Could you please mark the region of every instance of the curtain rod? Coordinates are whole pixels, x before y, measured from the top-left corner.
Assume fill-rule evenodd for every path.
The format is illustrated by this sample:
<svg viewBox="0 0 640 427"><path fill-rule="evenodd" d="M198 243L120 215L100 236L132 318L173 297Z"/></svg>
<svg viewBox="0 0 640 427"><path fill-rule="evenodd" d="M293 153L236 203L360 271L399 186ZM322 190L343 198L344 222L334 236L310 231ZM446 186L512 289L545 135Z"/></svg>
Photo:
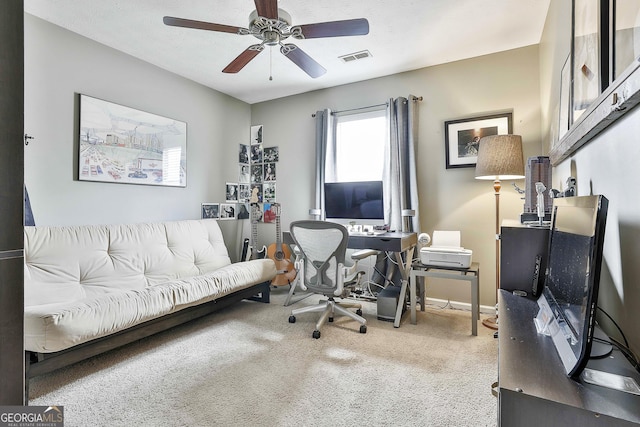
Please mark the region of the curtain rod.
<svg viewBox="0 0 640 427"><path fill-rule="evenodd" d="M384 106L388 106L388 101L384 103L367 106L349 109L332 111L332 114L336 114L346 112L355 111L372 108Z"/></svg>
<svg viewBox="0 0 640 427"><path fill-rule="evenodd" d="M332 114L342 113L345 112L356 111L366 109L383 106L387 106L389 102L385 102L385 103L361 107L350 109L336 111L332 111ZM411 96L411 100L415 102L422 101L423 101L423 97L421 96L417 97L415 96ZM316 113L314 113L310 115L314 118L316 117Z"/></svg>

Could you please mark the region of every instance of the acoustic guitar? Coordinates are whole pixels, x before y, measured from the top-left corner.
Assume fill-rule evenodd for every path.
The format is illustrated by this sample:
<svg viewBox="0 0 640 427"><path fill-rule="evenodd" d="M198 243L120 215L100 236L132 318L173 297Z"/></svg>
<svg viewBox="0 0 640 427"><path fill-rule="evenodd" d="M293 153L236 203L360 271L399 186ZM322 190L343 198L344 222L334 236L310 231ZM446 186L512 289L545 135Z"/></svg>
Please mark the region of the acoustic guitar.
<svg viewBox="0 0 640 427"><path fill-rule="evenodd" d="M282 243L282 237L280 217L281 210L279 203L272 203L272 209L274 212L276 220L276 243L271 244L267 249L267 256L273 260L276 264L277 274L272 281L272 285L277 286L289 285L295 278L297 273L291 260L291 252L289 246Z"/></svg>

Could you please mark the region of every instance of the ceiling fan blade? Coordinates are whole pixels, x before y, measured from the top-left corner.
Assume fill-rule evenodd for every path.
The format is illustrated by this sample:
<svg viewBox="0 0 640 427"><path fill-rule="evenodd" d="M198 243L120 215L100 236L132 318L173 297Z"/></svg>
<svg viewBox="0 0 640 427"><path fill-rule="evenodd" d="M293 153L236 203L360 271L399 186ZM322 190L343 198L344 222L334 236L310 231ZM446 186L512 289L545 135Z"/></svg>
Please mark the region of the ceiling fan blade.
<svg viewBox="0 0 640 427"><path fill-rule="evenodd" d="M222 32L238 34L241 34L242 27L238 27L225 25L206 22L187 19L179 18L175 17L165 16L163 19L164 24L171 26L189 28Z"/></svg>
<svg viewBox="0 0 640 427"><path fill-rule="evenodd" d="M310 77L315 78L319 77L326 73L326 69L317 62L298 47L292 44L285 44L280 48L281 53L287 57L310 76Z"/></svg>
<svg viewBox="0 0 640 427"><path fill-rule="evenodd" d="M278 13L277 0L255 0L255 4L258 15L265 18L270 19L278 19Z"/></svg>
<svg viewBox="0 0 640 427"><path fill-rule="evenodd" d="M262 44L250 45L245 51L244 51L228 65L221 71L224 73L237 73L243 68L265 48Z"/></svg>
<svg viewBox="0 0 640 427"><path fill-rule="evenodd" d="M367 19L363 18L355 19L309 24L297 26L292 28L293 37L307 39L314 38L331 37L350 36L365 35L369 33L369 24ZM295 31L296 28L300 28L302 34L301 38Z"/></svg>

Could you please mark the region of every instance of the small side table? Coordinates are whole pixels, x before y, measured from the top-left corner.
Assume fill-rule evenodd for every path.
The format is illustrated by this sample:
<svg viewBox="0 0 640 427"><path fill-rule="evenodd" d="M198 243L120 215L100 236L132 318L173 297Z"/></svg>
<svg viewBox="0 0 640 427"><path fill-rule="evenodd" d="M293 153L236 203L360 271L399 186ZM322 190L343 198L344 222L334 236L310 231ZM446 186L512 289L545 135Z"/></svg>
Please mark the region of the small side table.
<svg viewBox="0 0 640 427"><path fill-rule="evenodd" d="M472 334L477 337L477 322L480 316L479 303L479 273L480 275L479 263L473 262L469 268L449 267L423 264L416 260L411 266L410 277L410 305L411 313L410 318L411 324L417 324L416 308L417 298L416 285L417 277L429 277L468 281L471 286L471 298L472 314L471 318L472 326ZM420 297L421 311L425 311L425 291L422 291Z"/></svg>

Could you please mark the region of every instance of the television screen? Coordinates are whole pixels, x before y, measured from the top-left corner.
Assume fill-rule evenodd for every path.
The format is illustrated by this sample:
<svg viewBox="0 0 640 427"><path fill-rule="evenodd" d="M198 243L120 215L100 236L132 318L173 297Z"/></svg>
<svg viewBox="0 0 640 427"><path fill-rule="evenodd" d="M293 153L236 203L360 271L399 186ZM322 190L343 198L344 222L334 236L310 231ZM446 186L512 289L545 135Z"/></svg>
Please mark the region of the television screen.
<svg viewBox="0 0 640 427"><path fill-rule="evenodd" d="M382 181L363 181L361 182L336 182L324 184L325 210L325 214L326 218L334 219L338 218L343 219L367 219L384 220L383 197L383 188Z"/></svg>
<svg viewBox="0 0 640 427"><path fill-rule="evenodd" d="M538 302L542 310L549 310L549 324L548 331L564 365L567 375L574 377L578 376L587 363L591 349L601 267L608 201L603 195L572 197L554 199L553 205L547 269L545 276L545 288Z"/></svg>

